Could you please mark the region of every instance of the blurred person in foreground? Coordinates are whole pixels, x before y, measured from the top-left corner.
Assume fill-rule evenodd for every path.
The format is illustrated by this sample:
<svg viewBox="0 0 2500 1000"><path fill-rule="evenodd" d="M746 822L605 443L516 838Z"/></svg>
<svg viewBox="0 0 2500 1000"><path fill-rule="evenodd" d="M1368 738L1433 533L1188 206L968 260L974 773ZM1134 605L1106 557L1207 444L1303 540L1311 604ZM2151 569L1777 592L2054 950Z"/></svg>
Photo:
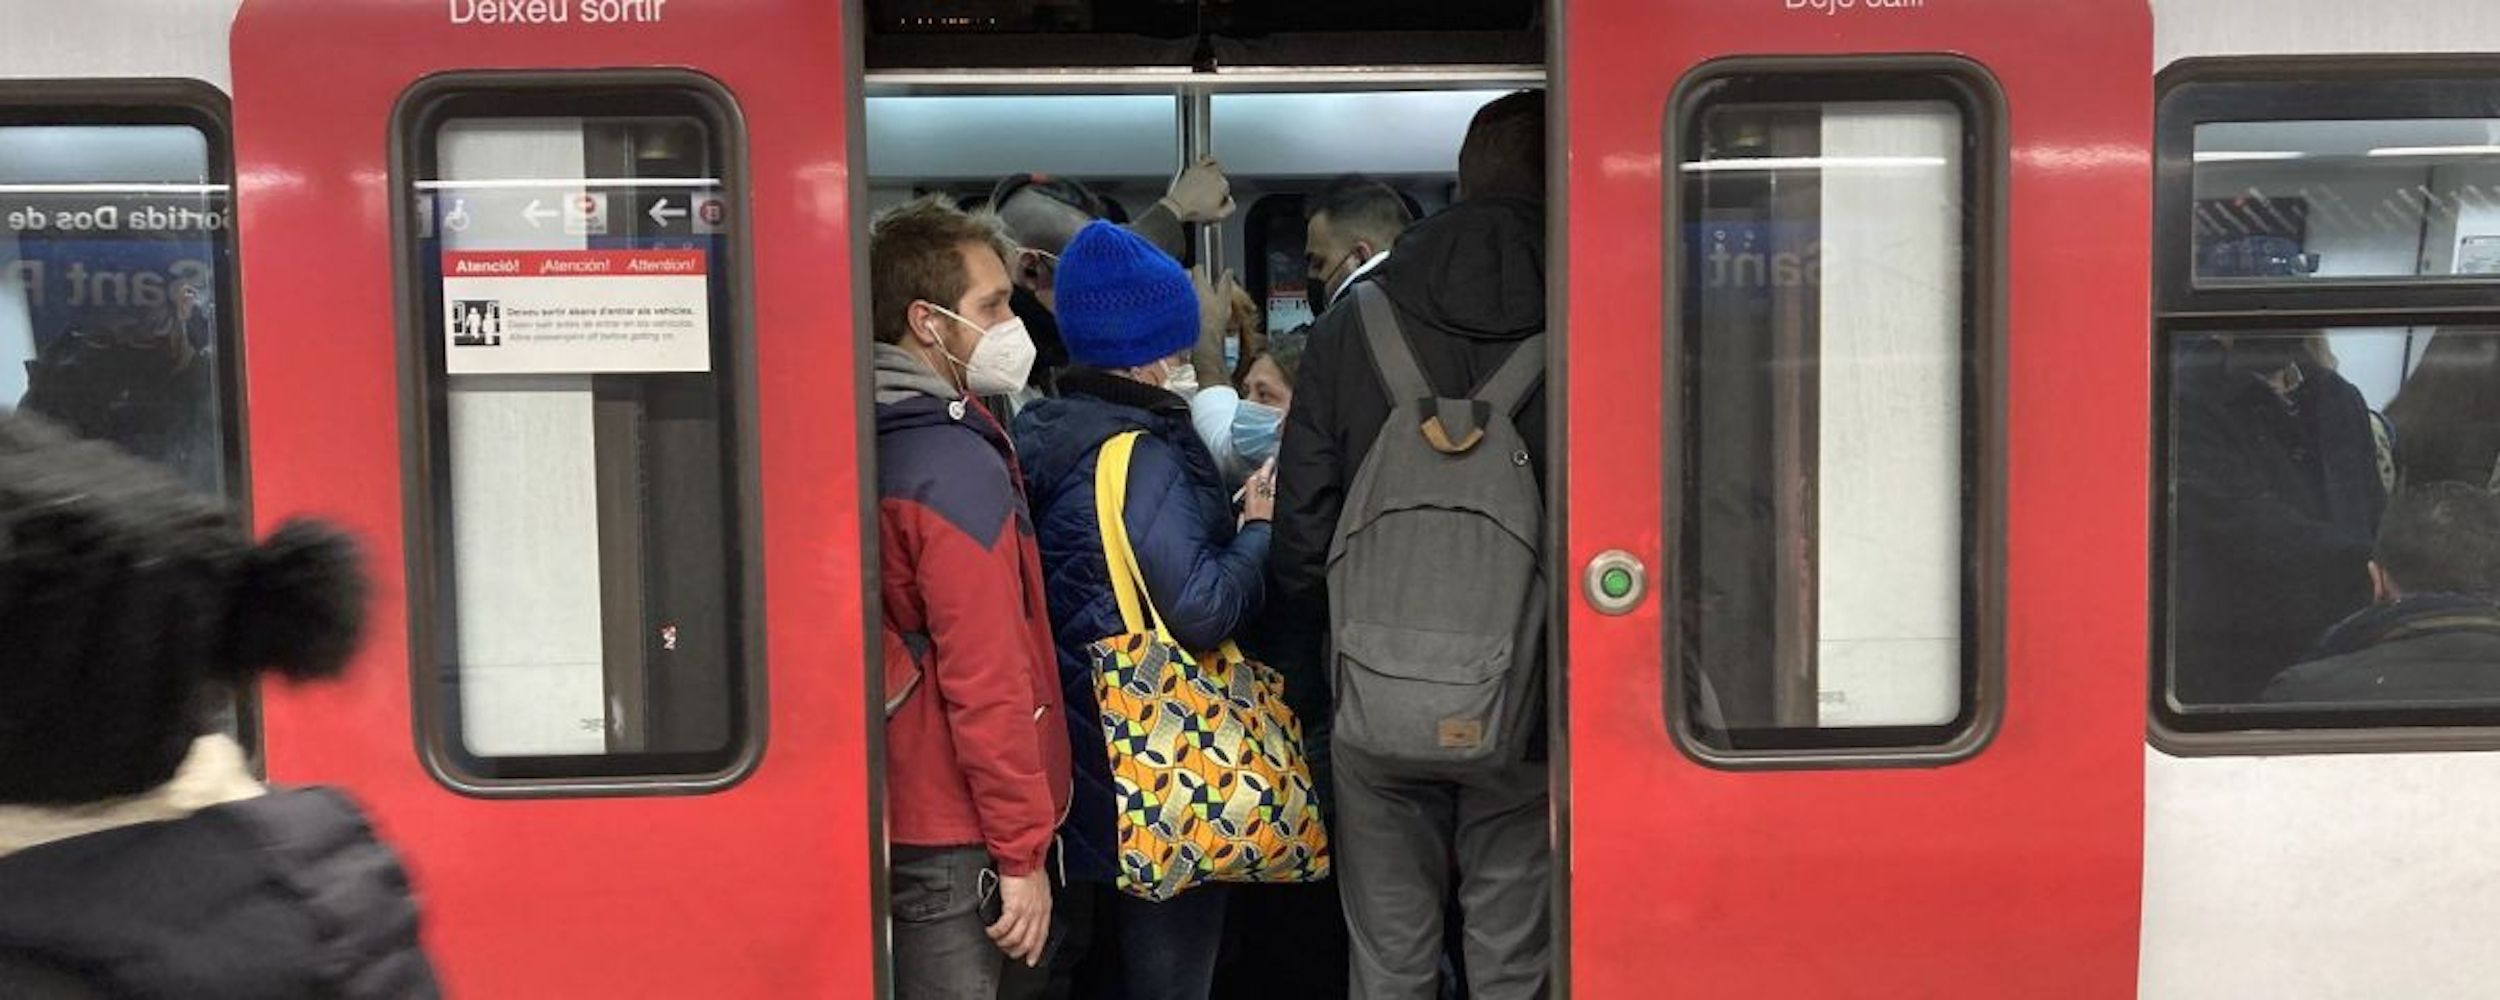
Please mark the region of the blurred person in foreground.
<svg viewBox="0 0 2500 1000"><path fill-rule="evenodd" d="M256 545L227 507L108 445L77 440L29 415L0 416L0 631L10 650L0 661L0 997L393 998L437 996L434 974L419 944L418 913L405 870L346 796L326 788L270 789L252 777L242 747L205 724L227 689L271 672L299 682L334 677L346 666L361 633L366 584L354 544L329 526L295 520Z"/></svg>

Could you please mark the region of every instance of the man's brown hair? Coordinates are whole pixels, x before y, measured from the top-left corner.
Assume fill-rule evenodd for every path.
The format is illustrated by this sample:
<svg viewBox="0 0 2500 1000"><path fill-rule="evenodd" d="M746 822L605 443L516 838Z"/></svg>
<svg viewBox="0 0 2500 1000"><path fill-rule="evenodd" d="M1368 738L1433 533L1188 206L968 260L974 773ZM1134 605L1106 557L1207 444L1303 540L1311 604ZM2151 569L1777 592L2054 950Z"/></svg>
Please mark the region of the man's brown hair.
<svg viewBox="0 0 2500 1000"><path fill-rule="evenodd" d="M1005 267L1016 253L995 215L967 213L955 207L944 195L929 195L881 212L872 222L870 248L872 330L879 343L900 343L906 331L906 312L913 301L927 301L952 309L969 290L970 277L959 249L966 244L984 245L997 254Z"/></svg>

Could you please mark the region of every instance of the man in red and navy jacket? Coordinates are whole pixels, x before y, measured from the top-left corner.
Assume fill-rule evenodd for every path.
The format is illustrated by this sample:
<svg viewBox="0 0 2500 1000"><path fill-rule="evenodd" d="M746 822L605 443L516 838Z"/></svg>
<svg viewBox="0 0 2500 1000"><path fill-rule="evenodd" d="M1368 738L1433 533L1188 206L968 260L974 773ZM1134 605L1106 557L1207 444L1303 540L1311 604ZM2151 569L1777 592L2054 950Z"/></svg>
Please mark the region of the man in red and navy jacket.
<svg viewBox="0 0 2500 1000"><path fill-rule="evenodd" d="M926 198L886 212L873 224L871 257L887 750L886 765L893 954L897 998L997 995L1009 961L1039 966L1049 938L1052 891L1045 870L1070 793L1069 750L1032 524L1007 434L975 395L1020 385L1034 353L1008 303L1011 289L1004 259L1014 252L994 222Z"/></svg>

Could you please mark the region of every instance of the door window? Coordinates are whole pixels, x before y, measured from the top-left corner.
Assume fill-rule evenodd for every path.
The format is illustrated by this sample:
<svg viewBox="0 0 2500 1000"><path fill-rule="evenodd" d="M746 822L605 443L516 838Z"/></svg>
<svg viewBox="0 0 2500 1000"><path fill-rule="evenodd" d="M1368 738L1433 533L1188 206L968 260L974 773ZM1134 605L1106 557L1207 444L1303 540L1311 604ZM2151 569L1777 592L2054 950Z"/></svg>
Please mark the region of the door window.
<svg viewBox="0 0 2500 1000"><path fill-rule="evenodd" d="M1682 239L1676 419L1670 481L1681 485L1674 647L1684 686L1682 734L1706 754L1774 757L1950 745L1975 730L1991 660L1991 603L1994 389L1987 375L1997 330L1988 317L1990 152L1979 94L1951 77L1727 76L1690 88L1677 122L1677 238Z"/></svg>
<svg viewBox="0 0 2500 1000"><path fill-rule="evenodd" d="M460 784L567 786L589 779L718 780L753 744L755 603L741 374L748 358L741 328L733 119L722 97L703 88L438 91L410 121L414 353L421 381L422 448L414 460L429 558L413 560L422 714L437 771Z"/></svg>

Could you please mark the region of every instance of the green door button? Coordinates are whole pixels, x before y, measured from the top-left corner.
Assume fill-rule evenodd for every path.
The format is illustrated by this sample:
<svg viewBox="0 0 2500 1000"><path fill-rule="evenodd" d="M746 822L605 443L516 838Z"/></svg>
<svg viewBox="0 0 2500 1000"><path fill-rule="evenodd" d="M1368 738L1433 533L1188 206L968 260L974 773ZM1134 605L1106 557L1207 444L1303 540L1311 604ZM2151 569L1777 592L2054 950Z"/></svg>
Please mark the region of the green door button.
<svg viewBox="0 0 2500 1000"><path fill-rule="evenodd" d="M1587 598L1595 609L1604 614L1623 615L1637 608L1645 595L1646 571L1644 564L1629 553L1619 550L1610 550L1595 557L1586 568L1583 582Z"/></svg>

